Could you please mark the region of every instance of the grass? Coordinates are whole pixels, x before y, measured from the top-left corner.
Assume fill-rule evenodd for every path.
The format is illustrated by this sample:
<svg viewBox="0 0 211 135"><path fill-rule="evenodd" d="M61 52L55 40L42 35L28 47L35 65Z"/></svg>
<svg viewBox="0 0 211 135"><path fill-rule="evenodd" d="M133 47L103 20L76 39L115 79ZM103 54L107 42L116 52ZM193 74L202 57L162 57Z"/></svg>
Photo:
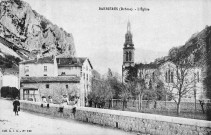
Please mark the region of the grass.
<svg viewBox="0 0 211 135"><path fill-rule="evenodd" d="M175 109L169 109L165 108L159 109L152 109L144 107L143 107L141 111L137 111L137 108L134 106L126 106L128 107L123 110L126 111L137 112L144 113L155 114L167 116L180 117L194 119L204 120L208 120L208 113L204 113L203 115L203 112L198 110L195 114L194 110L181 110L179 115L177 115L177 110ZM122 110L122 104L116 105L115 103L114 106L111 108L109 109L116 110ZM105 108L108 109L108 108L107 104Z"/></svg>

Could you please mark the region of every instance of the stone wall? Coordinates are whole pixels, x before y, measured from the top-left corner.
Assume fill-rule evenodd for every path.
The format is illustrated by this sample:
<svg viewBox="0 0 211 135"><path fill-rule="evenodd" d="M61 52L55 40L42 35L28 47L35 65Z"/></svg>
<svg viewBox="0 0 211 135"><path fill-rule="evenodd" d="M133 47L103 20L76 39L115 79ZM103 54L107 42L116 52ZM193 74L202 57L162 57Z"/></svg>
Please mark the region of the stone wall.
<svg viewBox="0 0 211 135"><path fill-rule="evenodd" d="M184 135L207 135L211 134L211 122L209 121L190 119L174 117L165 116L141 113L122 111L103 109L83 107L77 107L74 115L71 106L66 106L63 113L58 113L59 106L57 105L50 104L50 109L45 106L41 108L40 103L38 103L27 101L21 101L21 109L34 112L46 114L57 117L62 117L68 119L73 119L86 122L117 128L127 131L130 131L142 133L146 133L158 135L177 135L175 134Z"/></svg>
<svg viewBox="0 0 211 135"><path fill-rule="evenodd" d="M61 117L65 118L74 119L74 116L72 112L73 107L71 106L65 106L64 111L63 109L63 113L58 112L59 110L59 105L55 104L49 104L49 108L47 108L47 104L43 104L43 107L41 107L41 103L40 102L36 102L21 100L21 104L20 106L21 110L24 110L36 113L39 113L49 115L55 117Z"/></svg>

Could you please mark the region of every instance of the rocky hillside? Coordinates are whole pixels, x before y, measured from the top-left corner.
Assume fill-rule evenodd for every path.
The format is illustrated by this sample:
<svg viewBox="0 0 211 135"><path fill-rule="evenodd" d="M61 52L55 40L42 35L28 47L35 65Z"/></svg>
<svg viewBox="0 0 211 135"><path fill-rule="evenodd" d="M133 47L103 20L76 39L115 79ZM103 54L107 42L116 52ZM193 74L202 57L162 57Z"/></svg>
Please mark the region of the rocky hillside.
<svg viewBox="0 0 211 135"><path fill-rule="evenodd" d="M76 52L75 48L72 34L68 33L64 30L55 25L48 20L44 17L36 12L37 11L32 10L29 4L23 1L19 0L2 0L0 3L0 42L6 46L13 49L16 53L17 52L23 59L36 57L37 52L44 56L53 55L57 55L63 53L68 53L74 56Z"/></svg>
<svg viewBox="0 0 211 135"><path fill-rule="evenodd" d="M210 44L211 36L211 26L206 26L203 30L197 33L193 34L189 40L183 45L178 47L173 47L173 48L169 50L169 55L161 58L156 59L155 62L156 63L158 64L164 62L168 60L177 61L190 61L196 65L196 66L207 65L208 59L208 53L210 49L211 43Z"/></svg>

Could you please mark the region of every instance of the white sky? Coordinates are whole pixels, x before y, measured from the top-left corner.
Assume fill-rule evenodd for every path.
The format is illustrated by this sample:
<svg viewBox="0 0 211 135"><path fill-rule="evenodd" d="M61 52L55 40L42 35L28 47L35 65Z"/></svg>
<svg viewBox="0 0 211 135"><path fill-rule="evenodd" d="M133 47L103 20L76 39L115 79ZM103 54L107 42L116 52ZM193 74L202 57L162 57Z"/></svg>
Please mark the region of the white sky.
<svg viewBox="0 0 211 135"><path fill-rule="evenodd" d="M149 62L158 57L167 55L168 50L174 46L184 45L187 40L191 37L191 35L204 29L206 25L211 25L211 0L205 0L200 1L196 0L119 0L89 0L91 1L83 0L23 0L29 3L34 10L43 15L53 23L61 27L69 33L73 34L75 45L76 46L77 56L84 57L89 57L94 68L98 70L101 73L106 73L108 68L121 73L122 59L122 51L128 18L130 20L133 36L133 40L136 49L135 54L135 62ZM134 9L140 7L148 8L151 10L146 12L138 11L100 11L98 7L129 7Z"/></svg>

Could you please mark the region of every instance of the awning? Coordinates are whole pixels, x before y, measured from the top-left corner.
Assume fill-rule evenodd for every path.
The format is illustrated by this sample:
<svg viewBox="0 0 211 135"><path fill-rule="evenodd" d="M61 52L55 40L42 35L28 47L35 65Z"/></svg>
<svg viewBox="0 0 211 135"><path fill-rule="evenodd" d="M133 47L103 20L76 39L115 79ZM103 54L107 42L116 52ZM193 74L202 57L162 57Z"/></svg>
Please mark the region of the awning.
<svg viewBox="0 0 211 135"><path fill-rule="evenodd" d="M24 87L20 89L27 90L38 90L38 88L32 88L28 87Z"/></svg>

